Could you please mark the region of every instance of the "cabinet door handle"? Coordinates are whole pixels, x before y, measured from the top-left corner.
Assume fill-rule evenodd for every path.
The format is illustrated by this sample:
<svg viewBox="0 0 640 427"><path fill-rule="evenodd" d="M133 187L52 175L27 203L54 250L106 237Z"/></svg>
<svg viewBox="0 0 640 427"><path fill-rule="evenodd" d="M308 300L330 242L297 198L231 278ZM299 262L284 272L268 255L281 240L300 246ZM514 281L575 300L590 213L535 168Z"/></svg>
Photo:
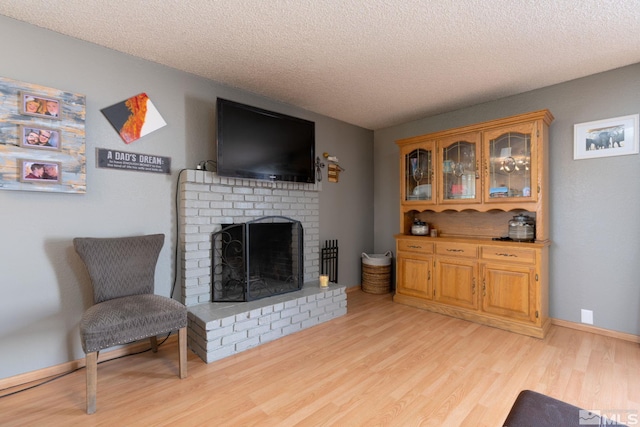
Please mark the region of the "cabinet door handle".
<svg viewBox="0 0 640 427"><path fill-rule="evenodd" d="M472 294L475 294L476 282L475 276L473 279L472 286Z"/></svg>
<svg viewBox="0 0 640 427"><path fill-rule="evenodd" d="M458 253L460 252L464 252L464 250L462 249L445 249L450 252L454 252Z"/></svg>
<svg viewBox="0 0 640 427"><path fill-rule="evenodd" d="M423 247L414 245L410 245L407 247L414 249L420 249Z"/></svg>
<svg viewBox="0 0 640 427"><path fill-rule="evenodd" d="M515 254L503 253L496 253L494 254L498 256L509 257L519 257Z"/></svg>

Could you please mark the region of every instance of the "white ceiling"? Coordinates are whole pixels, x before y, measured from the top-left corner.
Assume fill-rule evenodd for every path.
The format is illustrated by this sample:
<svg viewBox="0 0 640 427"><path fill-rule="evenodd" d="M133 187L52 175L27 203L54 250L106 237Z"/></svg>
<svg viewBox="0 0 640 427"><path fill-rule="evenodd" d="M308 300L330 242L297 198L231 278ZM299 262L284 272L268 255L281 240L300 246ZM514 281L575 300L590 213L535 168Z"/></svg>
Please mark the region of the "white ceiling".
<svg viewBox="0 0 640 427"><path fill-rule="evenodd" d="M369 129L378 129L640 62L640 0L209 0L1 0L0 14L184 71Z"/></svg>

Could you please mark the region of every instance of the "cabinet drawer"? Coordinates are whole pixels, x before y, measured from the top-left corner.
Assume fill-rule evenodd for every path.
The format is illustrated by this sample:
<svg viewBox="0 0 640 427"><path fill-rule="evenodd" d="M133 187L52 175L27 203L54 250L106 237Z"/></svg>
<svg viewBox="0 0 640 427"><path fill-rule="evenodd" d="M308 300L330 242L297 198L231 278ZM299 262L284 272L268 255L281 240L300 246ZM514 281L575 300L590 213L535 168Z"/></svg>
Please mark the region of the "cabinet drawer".
<svg viewBox="0 0 640 427"><path fill-rule="evenodd" d="M536 257L536 252L534 249L510 247L488 246L481 246L481 259L514 262L534 264L535 263Z"/></svg>
<svg viewBox="0 0 640 427"><path fill-rule="evenodd" d="M478 258L478 247L476 244L468 243L446 242L436 243L436 254L440 255L460 257L474 258Z"/></svg>
<svg viewBox="0 0 640 427"><path fill-rule="evenodd" d="M433 254L433 243L424 240L416 239L398 239L397 244L397 251L405 251L416 252L424 254Z"/></svg>

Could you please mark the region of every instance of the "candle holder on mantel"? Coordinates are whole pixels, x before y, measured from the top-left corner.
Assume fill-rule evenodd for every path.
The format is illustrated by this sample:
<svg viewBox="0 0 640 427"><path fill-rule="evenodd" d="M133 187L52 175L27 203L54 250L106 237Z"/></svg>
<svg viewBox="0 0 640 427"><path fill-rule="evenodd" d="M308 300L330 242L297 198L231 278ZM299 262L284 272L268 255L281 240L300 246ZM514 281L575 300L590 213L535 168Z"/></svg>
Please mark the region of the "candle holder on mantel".
<svg viewBox="0 0 640 427"><path fill-rule="evenodd" d="M324 275L324 274L319 276L319 281L320 287L328 287L329 277L328 275Z"/></svg>

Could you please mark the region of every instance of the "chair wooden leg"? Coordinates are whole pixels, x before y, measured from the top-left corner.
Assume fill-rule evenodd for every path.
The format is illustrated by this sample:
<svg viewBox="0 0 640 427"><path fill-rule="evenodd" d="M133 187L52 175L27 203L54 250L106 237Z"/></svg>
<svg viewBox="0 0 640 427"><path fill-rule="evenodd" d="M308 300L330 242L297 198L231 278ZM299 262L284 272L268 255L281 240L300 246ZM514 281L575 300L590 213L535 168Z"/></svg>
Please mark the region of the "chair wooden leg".
<svg viewBox="0 0 640 427"><path fill-rule="evenodd" d="M87 414L91 414L95 413L96 409L97 381L97 364L98 352L94 352L86 354L86 410Z"/></svg>
<svg viewBox="0 0 640 427"><path fill-rule="evenodd" d="M151 336L150 339L151 348L154 353L157 353L158 349L157 338L156 336Z"/></svg>
<svg viewBox="0 0 640 427"><path fill-rule="evenodd" d="M178 333L179 347L179 376L181 379L186 378L187 374L187 328L186 327L179 329Z"/></svg>

